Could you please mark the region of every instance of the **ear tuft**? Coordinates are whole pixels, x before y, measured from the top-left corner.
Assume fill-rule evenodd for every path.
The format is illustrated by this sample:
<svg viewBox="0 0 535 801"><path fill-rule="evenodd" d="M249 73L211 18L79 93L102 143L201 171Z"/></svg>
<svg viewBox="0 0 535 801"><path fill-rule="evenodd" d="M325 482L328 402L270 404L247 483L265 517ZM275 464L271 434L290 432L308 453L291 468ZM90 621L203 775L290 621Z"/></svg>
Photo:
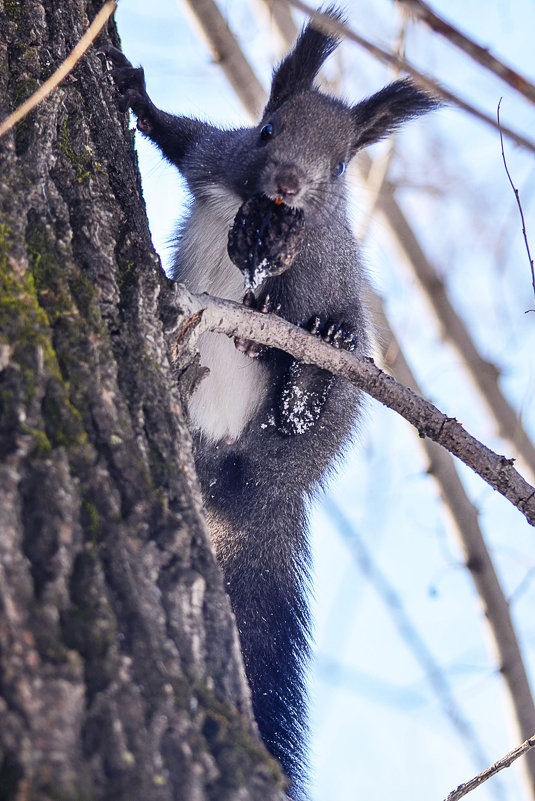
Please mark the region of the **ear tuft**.
<svg viewBox="0 0 535 801"><path fill-rule="evenodd" d="M354 106L352 110L355 128L355 136L354 147L355 151L378 141L393 132L405 122L435 109L442 105L439 100L416 86L411 80L407 78L390 84L375 94Z"/></svg>
<svg viewBox="0 0 535 801"><path fill-rule="evenodd" d="M339 35L322 32L312 19L302 31L293 49L282 61L274 72L270 96L264 112L264 117L271 113L283 103L288 97L304 92L311 88L314 80L322 65L327 58L338 46L340 39ZM325 16L336 22L343 22L343 15L341 11L333 5L323 11Z"/></svg>

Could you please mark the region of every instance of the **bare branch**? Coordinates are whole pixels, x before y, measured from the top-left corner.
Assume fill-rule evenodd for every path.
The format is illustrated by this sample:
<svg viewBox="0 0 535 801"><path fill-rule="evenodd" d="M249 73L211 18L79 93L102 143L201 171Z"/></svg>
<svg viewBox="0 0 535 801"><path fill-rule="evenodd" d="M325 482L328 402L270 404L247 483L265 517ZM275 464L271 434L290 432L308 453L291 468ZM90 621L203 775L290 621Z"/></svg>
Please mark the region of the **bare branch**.
<svg viewBox="0 0 535 801"><path fill-rule="evenodd" d="M521 650L511 616L510 605L504 593L485 542L479 523L478 511L467 495L451 455L435 443L426 438L420 442L429 463L429 472L436 481L443 501L450 512L453 526L465 556L466 564L483 605L486 620L491 632L500 671L510 696L511 705L516 719L519 737L528 738L535 730L535 704ZM382 334L381 345L386 363L398 381L409 386L421 395L421 391L386 318L381 300L374 292L369 301ZM531 784L535 790L535 751L527 755L529 777Z"/></svg>
<svg viewBox="0 0 535 801"><path fill-rule="evenodd" d="M508 768L516 760L535 746L535 735L526 740L520 745L484 771L465 783L460 785L448 795L445 801L456 801L478 787L494 775L505 768Z"/></svg>
<svg viewBox="0 0 535 801"><path fill-rule="evenodd" d="M96 38L109 18L114 12L117 6L116 0L109 0L98 13L85 33L70 54L49 79L20 106L0 124L0 138L50 94L69 73L74 67L77 62L84 54Z"/></svg>
<svg viewBox="0 0 535 801"><path fill-rule="evenodd" d="M286 49L289 42L296 38L297 28L292 16L291 10L287 4L278 2L274 0L253 0L253 6L256 5L258 9L262 9L264 14L267 12L271 20L275 23L275 27L279 34L281 41L281 45Z"/></svg>
<svg viewBox="0 0 535 801"><path fill-rule="evenodd" d="M518 191L514 184L508 168L504 148L502 128L500 121L500 108L502 99L501 97L497 107L497 120L500 132L501 153L506 173L510 184L514 192L520 215L522 224L522 230L527 252L531 270L532 282L533 289L535 295L535 280L534 263L531 254L526 229L524 214ZM530 311L535 311L532 308Z"/></svg>
<svg viewBox="0 0 535 801"><path fill-rule="evenodd" d="M435 95L469 113L494 128L498 127L495 119L475 107L444 87L435 80L416 69L404 58L394 54L378 46L356 33L346 25L325 15L300 0L276 0L276 2L287 2L291 5L306 13L314 20L318 27L330 32L337 33L356 43L376 58L389 66L393 66L406 72L414 78L417 83ZM508 128L502 127L503 132L518 144L535 153L535 142Z"/></svg>
<svg viewBox="0 0 535 801"><path fill-rule="evenodd" d="M466 53L475 61L493 73L499 78L521 94L531 102L535 104L535 84L524 77L494 56L486 49L462 33L452 25L439 16L422 0L397 0L432 30L445 38L451 43Z"/></svg>
<svg viewBox="0 0 535 801"><path fill-rule="evenodd" d="M191 295L183 285L174 285L174 298L168 300L188 317L188 334L212 331L251 340L267 346L282 349L301 361L314 364L346 379L385 405L397 412L415 427L421 437L428 437L449 450L521 511L531 525L535 525L535 490L513 467L513 460L496 454L469 434L457 420L443 414L432 404L398 382L375 365L372 359L356 357L350 353L334 348L281 318L252 311L236 303L204 295ZM176 337L177 346L182 344L183 333L170 325L169 335Z"/></svg>

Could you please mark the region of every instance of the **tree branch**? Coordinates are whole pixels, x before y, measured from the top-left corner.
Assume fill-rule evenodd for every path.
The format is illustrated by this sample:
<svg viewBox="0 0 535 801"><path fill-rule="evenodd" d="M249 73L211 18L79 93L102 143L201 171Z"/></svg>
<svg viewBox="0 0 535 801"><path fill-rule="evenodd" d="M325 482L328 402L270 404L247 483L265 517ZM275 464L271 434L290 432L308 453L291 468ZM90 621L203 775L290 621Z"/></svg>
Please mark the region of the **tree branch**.
<svg viewBox="0 0 535 801"><path fill-rule="evenodd" d="M186 6L190 11L203 37L208 43L216 61L220 66L229 82L251 115L256 116L260 114L266 100L264 88L258 80L249 63L239 48L234 46L234 37L223 15L214 0L186 0ZM210 21L210 25L205 24L206 19Z"/></svg>
<svg viewBox="0 0 535 801"><path fill-rule="evenodd" d="M0 138L19 122L34 108L46 98L65 78L91 45L115 10L117 5L116 0L109 0L98 13L85 33L69 55L54 73L34 93L0 124Z"/></svg>
<svg viewBox="0 0 535 801"><path fill-rule="evenodd" d="M531 525L535 526L535 491L513 467L513 460L496 454L470 435L456 419L446 416L432 404L401 384L378 368L371 358L359 358L348 352L335 349L301 329L274 315L262 314L232 302L205 295L191 295L183 285L176 284L169 300L176 310L181 310L187 321L185 325L178 323L176 317L169 326L168 335L175 338L177 350L193 337L190 344L203 332L212 331L251 340L267 346L282 349L301 361L314 364L344 378L402 416L417 429L421 437L428 437L449 450L521 511Z"/></svg>
<svg viewBox="0 0 535 801"><path fill-rule="evenodd" d="M423 22L433 31L444 37L451 43L471 57L476 62L495 74L499 78L521 94L531 102L535 104L535 85L510 67L491 54L489 50L483 47L465 35L438 15L422 0L396 0L406 7L416 17Z"/></svg>
<svg viewBox="0 0 535 801"><path fill-rule="evenodd" d="M497 121L500 131L500 138L502 158L506 174L515 196L521 219L522 226L522 230L531 270L532 286L535 294L535 275L533 258L531 256L531 254L527 234L525 220L522 205L520 200L519 191L515 186L508 168L504 149L504 145L501 125L500 120L500 109L502 98L500 98L497 109Z"/></svg>
<svg viewBox="0 0 535 801"><path fill-rule="evenodd" d="M508 768L516 760L535 746L535 735L525 741L491 766L470 780L460 785L448 795L445 801L456 801L478 787L494 775L505 768Z"/></svg>

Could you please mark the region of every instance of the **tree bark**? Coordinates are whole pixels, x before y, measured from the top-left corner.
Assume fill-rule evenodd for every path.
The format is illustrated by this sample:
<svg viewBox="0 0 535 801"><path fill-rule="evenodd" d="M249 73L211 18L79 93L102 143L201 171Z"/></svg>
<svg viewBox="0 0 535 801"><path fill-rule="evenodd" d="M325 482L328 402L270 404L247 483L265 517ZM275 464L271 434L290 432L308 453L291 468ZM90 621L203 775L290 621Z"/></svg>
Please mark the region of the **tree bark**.
<svg viewBox="0 0 535 801"><path fill-rule="evenodd" d="M169 284L152 249L143 203L132 134L119 112L95 50L88 53L61 86L0 143L0 799L106 799L136 801L231 799L283 799L281 774L259 741L251 713L234 624L203 519L189 440L162 326L162 303ZM0 0L0 118L4 118L50 76L76 43L102 4L89 0ZM112 43L119 44L113 27L108 26Z"/></svg>

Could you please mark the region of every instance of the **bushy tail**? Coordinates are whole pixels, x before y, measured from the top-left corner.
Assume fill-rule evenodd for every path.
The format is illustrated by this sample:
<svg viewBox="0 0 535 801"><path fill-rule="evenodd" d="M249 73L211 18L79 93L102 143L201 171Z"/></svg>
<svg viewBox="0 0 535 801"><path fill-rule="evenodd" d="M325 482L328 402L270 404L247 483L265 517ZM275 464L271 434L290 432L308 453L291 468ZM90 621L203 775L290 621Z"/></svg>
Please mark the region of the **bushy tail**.
<svg viewBox="0 0 535 801"><path fill-rule="evenodd" d="M303 801L306 786L307 704L304 678L310 650L310 627L307 595L309 555L306 540L304 503L301 497L291 499L287 494L275 499L272 486L262 491L258 486L251 495L245 490L244 497L237 498L234 492L227 509L220 502L225 493L219 494L217 512L207 503L208 520L214 536L218 558L223 569L225 582L237 624L245 667L252 694L253 710L263 740L291 782L289 796Z"/></svg>

